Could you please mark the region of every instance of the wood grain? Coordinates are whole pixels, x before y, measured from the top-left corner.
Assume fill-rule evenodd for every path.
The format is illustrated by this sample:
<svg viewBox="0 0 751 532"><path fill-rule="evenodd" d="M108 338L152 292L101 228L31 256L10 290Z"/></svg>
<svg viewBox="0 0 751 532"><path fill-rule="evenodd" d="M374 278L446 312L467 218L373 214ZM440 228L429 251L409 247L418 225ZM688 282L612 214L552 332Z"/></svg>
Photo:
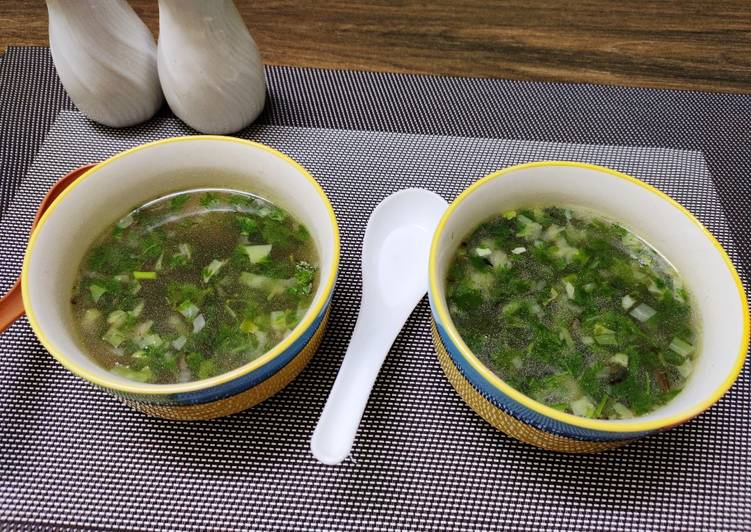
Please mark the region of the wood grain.
<svg viewBox="0 0 751 532"><path fill-rule="evenodd" d="M472 0L341 2L310 2L290 0L236 1L268 64L551 81L571 81L653 87L751 93L751 7L749 0L705 1L630 0L624 1L588 0L577 1L545 0L491 2ZM45 4L39 0L26 2L0 0L0 50L9 45L47 45L47 18ZM133 7L156 34L158 30L157 0L130 0Z"/></svg>

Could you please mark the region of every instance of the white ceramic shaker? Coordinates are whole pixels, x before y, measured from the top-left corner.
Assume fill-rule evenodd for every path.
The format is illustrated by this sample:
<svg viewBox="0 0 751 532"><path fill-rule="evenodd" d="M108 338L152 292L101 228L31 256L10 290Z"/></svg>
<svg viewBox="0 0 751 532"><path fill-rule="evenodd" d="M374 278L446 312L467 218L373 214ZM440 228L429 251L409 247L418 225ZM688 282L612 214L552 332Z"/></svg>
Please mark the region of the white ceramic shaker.
<svg viewBox="0 0 751 532"><path fill-rule="evenodd" d="M223 134L238 131L253 122L264 108L266 95L264 71L262 61L256 45L232 0L159 0L160 30L158 48L159 77L166 100L174 113L188 125L202 133Z"/></svg>
<svg viewBox="0 0 751 532"><path fill-rule="evenodd" d="M162 104L163 98L158 76L156 43L150 31L125 0L47 0L49 20L49 35L51 54L59 77L68 95L81 112L96 122L115 127L125 127L145 121L154 115Z"/></svg>

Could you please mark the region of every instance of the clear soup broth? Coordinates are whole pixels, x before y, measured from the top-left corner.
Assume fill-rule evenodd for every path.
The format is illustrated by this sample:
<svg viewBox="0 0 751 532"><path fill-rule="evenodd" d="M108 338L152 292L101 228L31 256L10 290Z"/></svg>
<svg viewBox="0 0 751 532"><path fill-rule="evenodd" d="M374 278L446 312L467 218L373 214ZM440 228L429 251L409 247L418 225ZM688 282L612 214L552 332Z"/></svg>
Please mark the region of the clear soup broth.
<svg viewBox="0 0 751 532"><path fill-rule="evenodd" d="M548 206L507 211L478 226L461 244L451 262L447 285L447 298L451 317L465 343L491 370L517 390L553 408L579 416L600 419L621 419L644 415L667 403L682 390L694 367L699 334L690 296L677 270L650 245L620 225L583 209Z"/></svg>
<svg viewBox="0 0 751 532"><path fill-rule="evenodd" d="M136 208L102 233L91 246L80 265L71 300L73 317L83 346L94 361L113 373L135 381L162 384L187 382L215 376L253 361L289 335L309 308L318 283L318 259L314 243L307 229L285 210L259 197L247 193L220 189L199 189L162 197Z"/></svg>

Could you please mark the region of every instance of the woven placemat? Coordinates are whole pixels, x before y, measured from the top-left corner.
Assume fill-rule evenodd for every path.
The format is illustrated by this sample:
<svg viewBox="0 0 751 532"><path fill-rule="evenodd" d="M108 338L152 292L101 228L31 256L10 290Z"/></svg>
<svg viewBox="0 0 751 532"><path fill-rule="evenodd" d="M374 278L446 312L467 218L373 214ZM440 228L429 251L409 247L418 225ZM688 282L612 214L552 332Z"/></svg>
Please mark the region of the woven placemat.
<svg viewBox="0 0 751 532"><path fill-rule="evenodd" d="M674 147L701 150L708 165L697 152L529 143L256 126L246 134L286 150L312 169L331 195L344 230L344 261L329 334L313 364L282 394L249 412L212 423L178 423L155 420L132 412L64 371L38 345L23 321L0 339L0 519L4 524L127 528L376 529L502 528L551 529L750 529L751 523L750 388L748 366L730 393L714 409L683 427L614 452L588 457L556 455L518 443L491 429L458 399L440 372L427 336L427 305L421 304L396 343L379 378L356 444L354 462L335 469L317 465L308 454L307 441L339 364L354 321L359 287L358 250L367 213L383 195L406 184L423 184L451 199L467 182L500 165L543 157L566 157L610 164L659 185L695 211L728 247L735 236L734 260L749 260L748 207L751 165L746 127L751 118L749 97L594 86L455 79L270 67L267 71L271 104L260 123L612 144ZM178 134L180 124L165 122L141 129L113 131L67 114L64 135L54 131L15 204L9 204L59 109L72 107L59 86L46 49L13 48L3 57L0 74L0 207L11 208L2 223L3 288L16 271L32 204L59 172L152 137ZM724 225L719 196L731 230ZM718 194L708 184L712 175Z"/></svg>
<svg viewBox="0 0 751 532"><path fill-rule="evenodd" d="M327 337L312 365L282 393L255 409L227 419L195 423L168 422L138 414L68 373L40 347L24 320L0 337L0 470L5 477L0 489L5 518L59 524L171 528L193 526L325 529L360 527L389 529L458 527L479 528L548 526L552 528L659 527L667 518L674 527L738 528L750 516L732 503L748 488L751 453L745 431L749 423L749 381L746 375L717 407L686 426L615 452L585 457L558 455L515 442L490 427L459 400L441 373L430 341L428 305L421 303L397 341L379 377L350 461L339 468L320 465L309 455L308 440L345 351L359 301L359 253L367 216L380 199L400 188L416 186L430 189L450 200L474 180L495 169L520 162L562 158L610 165L660 187L697 214L737 259L737 253L702 154L694 151L583 145L259 125L241 134L283 150L309 168L330 196L342 229L343 260ZM175 119L157 119L141 127L115 131L92 123L74 111L61 113L0 227L0 253L6 258L1 278L6 286L17 269L34 208L54 179L72 168L147 141L191 132Z"/></svg>

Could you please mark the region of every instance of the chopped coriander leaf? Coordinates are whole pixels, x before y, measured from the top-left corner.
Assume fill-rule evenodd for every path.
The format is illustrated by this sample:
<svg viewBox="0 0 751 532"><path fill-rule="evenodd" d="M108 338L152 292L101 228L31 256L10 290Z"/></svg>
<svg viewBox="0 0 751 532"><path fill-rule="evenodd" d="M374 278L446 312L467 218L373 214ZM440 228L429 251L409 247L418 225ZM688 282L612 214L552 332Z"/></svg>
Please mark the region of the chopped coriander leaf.
<svg viewBox="0 0 751 532"><path fill-rule="evenodd" d="M259 224L258 219L247 216L238 216L236 220L240 230L240 234L245 236L249 236L253 235L257 233L259 229Z"/></svg>
<svg viewBox="0 0 751 532"><path fill-rule="evenodd" d="M207 192L203 194L200 200L200 204L207 209L211 209L219 205L220 201L219 195L213 192Z"/></svg>
<svg viewBox="0 0 751 532"><path fill-rule="evenodd" d="M170 200L170 209L175 210L179 210L187 203L191 195L183 193L184 194L180 194L173 196Z"/></svg>

